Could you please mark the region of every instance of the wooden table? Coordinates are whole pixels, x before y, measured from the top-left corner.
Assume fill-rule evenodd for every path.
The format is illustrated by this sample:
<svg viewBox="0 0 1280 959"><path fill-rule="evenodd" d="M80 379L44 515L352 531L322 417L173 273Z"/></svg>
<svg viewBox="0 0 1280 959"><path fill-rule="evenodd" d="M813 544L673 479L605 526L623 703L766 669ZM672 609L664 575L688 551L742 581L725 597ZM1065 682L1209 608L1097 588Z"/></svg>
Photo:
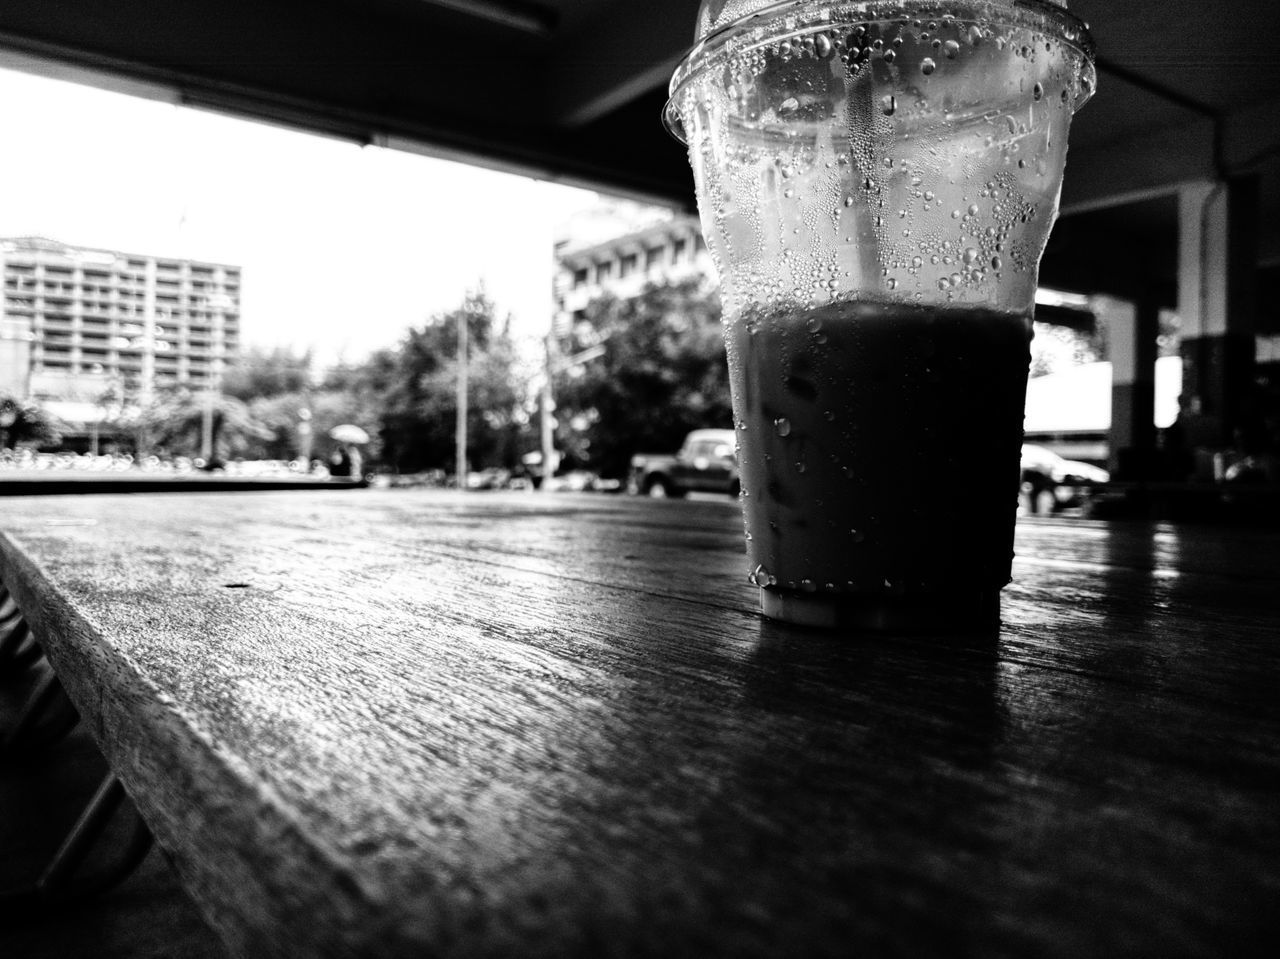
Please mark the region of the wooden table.
<svg viewBox="0 0 1280 959"><path fill-rule="evenodd" d="M745 580L739 511L731 501L657 502L622 497L393 491L48 498L0 503L0 578L13 589L78 706L197 902L233 949L247 956L1230 955L1276 937L1280 883L1280 536L1274 532L1050 520L1024 521L998 636L835 636L762 621Z"/></svg>

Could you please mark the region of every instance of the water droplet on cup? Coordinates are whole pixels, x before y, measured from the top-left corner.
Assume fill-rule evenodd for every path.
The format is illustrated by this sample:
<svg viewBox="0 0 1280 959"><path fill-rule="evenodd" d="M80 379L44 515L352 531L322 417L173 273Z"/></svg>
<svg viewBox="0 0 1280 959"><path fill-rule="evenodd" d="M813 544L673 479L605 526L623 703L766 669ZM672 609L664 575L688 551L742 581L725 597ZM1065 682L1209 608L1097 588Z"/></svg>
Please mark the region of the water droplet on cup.
<svg viewBox="0 0 1280 959"><path fill-rule="evenodd" d="M959 52L960 48L959 43L953 40L948 40L943 45L943 49L945 54L948 59L955 59Z"/></svg>
<svg viewBox="0 0 1280 959"><path fill-rule="evenodd" d="M921 63L921 71L923 75L928 76L934 73L936 66L935 61L931 58L925 57Z"/></svg>
<svg viewBox="0 0 1280 959"><path fill-rule="evenodd" d="M892 116L896 109L896 98L892 95L887 95L882 98L880 105L883 114L887 116Z"/></svg>
<svg viewBox="0 0 1280 959"><path fill-rule="evenodd" d="M778 435L784 437L788 436L791 432L791 426L790 421L786 418L779 418L774 421L775 429Z"/></svg>

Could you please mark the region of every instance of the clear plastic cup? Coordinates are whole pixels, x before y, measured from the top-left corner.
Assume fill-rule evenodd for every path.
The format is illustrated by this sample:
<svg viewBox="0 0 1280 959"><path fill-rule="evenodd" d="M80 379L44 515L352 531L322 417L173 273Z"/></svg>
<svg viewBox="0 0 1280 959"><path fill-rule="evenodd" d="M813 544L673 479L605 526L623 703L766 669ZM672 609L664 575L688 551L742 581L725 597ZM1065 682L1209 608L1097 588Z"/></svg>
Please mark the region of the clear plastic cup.
<svg viewBox="0 0 1280 959"><path fill-rule="evenodd" d="M1092 94L1095 77L1088 28L1059 5L1040 0L868 3L705 0L698 19L699 40L673 76L665 123L688 146L704 233L720 275L750 570L767 616L812 625L910 629L992 624L998 620L998 593L1009 582L1032 315L1039 260L1056 215L1071 115Z"/></svg>

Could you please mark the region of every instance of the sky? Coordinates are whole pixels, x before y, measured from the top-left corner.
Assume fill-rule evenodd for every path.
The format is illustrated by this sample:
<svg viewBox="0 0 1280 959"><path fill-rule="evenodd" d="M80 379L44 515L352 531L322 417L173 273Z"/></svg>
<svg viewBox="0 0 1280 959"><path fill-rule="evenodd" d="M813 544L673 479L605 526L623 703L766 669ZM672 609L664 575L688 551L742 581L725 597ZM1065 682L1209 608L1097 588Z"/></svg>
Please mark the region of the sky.
<svg viewBox="0 0 1280 959"><path fill-rule="evenodd" d="M550 328L553 236L570 216L599 202L594 192L377 147L368 147L0 68L0 104L4 105L6 145L0 158L0 236L40 235L74 245L234 264L242 266L242 335L246 345L311 349L321 365L358 360L373 349L396 345L406 329L459 304L467 292L482 285L519 336L533 342Z"/></svg>

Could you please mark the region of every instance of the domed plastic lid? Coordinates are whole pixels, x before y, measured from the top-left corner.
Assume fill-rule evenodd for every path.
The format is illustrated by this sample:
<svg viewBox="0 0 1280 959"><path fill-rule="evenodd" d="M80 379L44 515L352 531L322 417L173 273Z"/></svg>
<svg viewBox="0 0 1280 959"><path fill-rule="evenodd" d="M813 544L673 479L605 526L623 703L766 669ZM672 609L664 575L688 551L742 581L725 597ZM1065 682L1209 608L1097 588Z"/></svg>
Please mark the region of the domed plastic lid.
<svg viewBox="0 0 1280 959"><path fill-rule="evenodd" d="M801 6L807 0L701 0L696 22L695 43L700 42L717 32L752 17L763 15L768 17L785 12L787 8ZM1052 5L1066 9L1068 0L1004 0L1009 3L1029 6Z"/></svg>
<svg viewBox="0 0 1280 959"><path fill-rule="evenodd" d="M695 44L676 69L669 84L670 97L662 115L665 127L676 139L686 143L677 100L678 92L698 75L717 50L745 35L778 39L812 29L813 24L919 17L945 19L962 16L992 17L1049 31L1080 54L1082 77L1082 90L1072 105L1077 110L1093 95L1095 71L1093 41L1086 24L1067 10L1067 0L701 0L697 17Z"/></svg>

